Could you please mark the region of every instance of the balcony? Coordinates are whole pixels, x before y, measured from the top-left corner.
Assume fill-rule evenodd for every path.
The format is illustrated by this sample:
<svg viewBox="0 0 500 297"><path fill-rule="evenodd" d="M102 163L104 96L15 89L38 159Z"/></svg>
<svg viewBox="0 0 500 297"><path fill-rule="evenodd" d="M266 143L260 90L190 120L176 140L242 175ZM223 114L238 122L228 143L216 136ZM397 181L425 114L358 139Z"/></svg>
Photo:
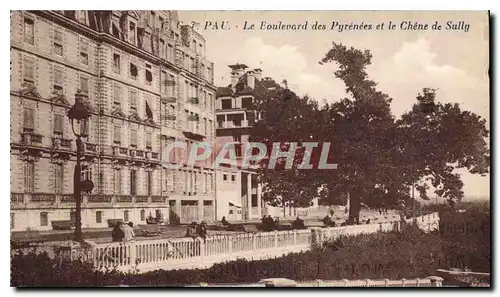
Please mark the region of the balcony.
<svg viewBox="0 0 500 297"><path fill-rule="evenodd" d="M52 145L53 149L60 150L60 149L65 150L71 150L71 144L72 140L58 137L53 137L52 140Z"/></svg>
<svg viewBox="0 0 500 297"><path fill-rule="evenodd" d="M91 153L92 154L96 154L98 153L97 148L97 144L90 143L88 142L84 142L82 146L83 152L85 154Z"/></svg>
<svg viewBox="0 0 500 297"><path fill-rule="evenodd" d="M140 195L142 196L135 196L135 202L138 203L148 203L149 198L150 197L146 196Z"/></svg>
<svg viewBox="0 0 500 297"><path fill-rule="evenodd" d="M235 122L231 121L226 121L218 122L217 124L217 128L244 128L251 127L248 120L244 120Z"/></svg>
<svg viewBox="0 0 500 297"><path fill-rule="evenodd" d="M166 197L162 196L151 196L151 202L154 203L165 203L166 199Z"/></svg>
<svg viewBox="0 0 500 297"><path fill-rule="evenodd" d="M88 198L87 199L88 203L111 203L112 201L112 196L110 195L91 195L86 197Z"/></svg>
<svg viewBox="0 0 500 297"><path fill-rule="evenodd" d="M155 160L159 160L160 159L159 154L158 152L151 152L151 159Z"/></svg>
<svg viewBox="0 0 500 297"><path fill-rule="evenodd" d="M161 102L164 104L172 103L176 103L177 101L177 97L171 96L162 96L161 98Z"/></svg>
<svg viewBox="0 0 500 297"><path fill-rule="evenodd" d="M195 105L199 104L199 98L197 97L190 97L188 100L189 103L191 104L195 104Z"/></svg>
<svg viewBox="0 0 500 297"><path fill-rule="evenodd" d="M25 200L24 199L24 193L11 193L11 203L14 204L24 204Z"/></svg>
<svg viewBox="0 0 500 297"><path fill-rule="evenodd" d="M42 140L43 136L40 134L39 134L32 132L23 132L25 133L21 133L21 143L25 145L32 146L38 146L42 144Z"/></svg>
<svg viewBox="0 0 500 297"><path fill-rule="evenodd" d="M68 203L72 204L76 203L76 202L75 198L73 194L64 194L62 195L61 196L61 200L60 198L61 203Z"/></svg>
<svg viewBox="0 0 500 297"><path fill-rule="evenodd" d="M144 158L144 151L140 150L136 150L135 153L135 157L138 158Z"/></svg>
<svg viewBox="0 0 500 297"><path fill-rule="evenodd" d="M113 155L114 157L127 158L129 157L129 152L128 148L118 147L119 146L114 146L112 147L113 151Z"/></svg>
<svg viewBox="0 0 500 297"><path fill-rule="evenodd" d="M42 203L53 204L56 202L56 196L55 194L43 193L34 193L36 194L31 194L31 197L30 202L38 203Z"/></svg>
<svg viewBox="0 0 500 297"><path fill-rule="evenodd" d="M119 195L121 196L116 196L116 202L121 203L132 203L132 196L128 195Z"/></svg>

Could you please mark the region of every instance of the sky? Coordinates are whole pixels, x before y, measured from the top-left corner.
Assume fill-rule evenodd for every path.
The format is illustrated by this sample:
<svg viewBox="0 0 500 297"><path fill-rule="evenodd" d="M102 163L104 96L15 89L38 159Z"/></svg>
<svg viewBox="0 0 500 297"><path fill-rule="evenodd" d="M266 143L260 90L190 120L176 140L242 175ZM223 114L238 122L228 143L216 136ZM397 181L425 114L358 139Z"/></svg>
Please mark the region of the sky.
<svg viewBox="0 0 500 297"><path fill-rule="evenodd" d="M372 63L367 69L370 78L378 83L378 88L393 98L392 110L396 118L411 108L419 91L425 87L437 88L437 101L459 103L462 109L469 110L489 120L489 79L488 75L489 55L489 33L487 12L445 12L417 11L413 12L349 11L179 11L179 17L185 23L198 22L197 30L206 38L206 57L214 62L215 84L223 87L230 83L230 69L226 66L241 62L252 68L262 68L264 77L269 76L279 82L286 78L289 87L300 95L306 94L319 101L334 102L346 96L344 84L334 77L335 64L322 65L318 63L330 48L333 41L357 48L370 50L373 56ZM484 177L464 173L461 179L465 182L464 190L466 197L489 197L489 175ZM308 30L258 30L262 21L271 24L303 24L308 21ZM341 32L337 29L329 30L334 21L340 24L372 24L372 30L345 30ZM399 26L403 22L430 26L428 30L404 30ZM327 30L312 30L312 25L316 22L326 25ZM255 24L256 30L243 30L245 22ZM431 25L437 22L442 25L442 30L430 30ZM457 30L446 30L447 21L457 26ZM395 30L388 30L389 21L397 26ZM376 25L384 23L384 30L376 30ZM222 20L226 22L225 30L221 29ZM205 27L208 21L213 25ZM217 22L218 29L212 27Z"/></svg>

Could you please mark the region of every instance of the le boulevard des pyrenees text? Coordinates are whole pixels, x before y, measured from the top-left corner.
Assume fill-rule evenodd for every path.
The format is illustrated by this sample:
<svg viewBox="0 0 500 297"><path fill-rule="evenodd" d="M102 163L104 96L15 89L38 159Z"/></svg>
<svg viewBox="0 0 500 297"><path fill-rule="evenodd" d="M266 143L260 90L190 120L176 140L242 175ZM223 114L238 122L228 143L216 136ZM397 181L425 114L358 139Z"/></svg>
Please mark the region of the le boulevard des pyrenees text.
<svg viewBox="0 0 500 297"><path fill-rule="evenodd" d="M422 22L413 20L397 21L387 21L375 23L370 23L362 21L341 22L337 21L333 21L327 24L316 21L306 21L295 23L288 23L281 21L274 22L264 21L254 22L244 21L240 24L234 24L224 20L206 20L202 26L203 30L232 30L237 29L247 31L328 31L335 31L340 33L354 31L380 31L384 30L395 31L454 31L469 32L470 28L470 24L462 20L450 21L444 21Z"/></svg>

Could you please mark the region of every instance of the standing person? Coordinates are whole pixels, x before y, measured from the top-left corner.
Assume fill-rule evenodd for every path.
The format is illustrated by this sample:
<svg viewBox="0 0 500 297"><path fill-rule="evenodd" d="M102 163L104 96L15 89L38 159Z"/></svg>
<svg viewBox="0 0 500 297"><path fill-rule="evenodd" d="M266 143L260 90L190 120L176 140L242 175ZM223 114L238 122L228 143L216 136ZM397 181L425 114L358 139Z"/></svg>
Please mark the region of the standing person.
<svg viewBox="0 0 500 297"><path fill-rule="evenodd" d="M228 226L229 224L225 217L226 216L223 216L221 222L224 226Z"/></svg>
<svg viewBox="0 0 500 297"><path fill-rule="evenodd" d="M123 242L127 242L135 240L135 234L132 228L133 224L134 223L130 222L127 224L122 224L121 227L124 234Z"/></svg>
<svg viewBox="0 0 500 297"><path fill-rule="evenodd" d="M120 221L121 222L118 222L112 230L112 241L115 242L122 242L125 235L121 227L121 225L124 223Z"/></svg>

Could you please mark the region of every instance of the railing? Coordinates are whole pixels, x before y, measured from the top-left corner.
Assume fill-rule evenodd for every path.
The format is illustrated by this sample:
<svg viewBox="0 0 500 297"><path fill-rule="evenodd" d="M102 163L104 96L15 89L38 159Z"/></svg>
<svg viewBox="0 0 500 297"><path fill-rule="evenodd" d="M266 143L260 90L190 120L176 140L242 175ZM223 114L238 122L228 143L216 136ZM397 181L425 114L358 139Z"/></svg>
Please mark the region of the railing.
<svg viewBox="0 0 500 297"><path fill-rule="evenodd" d="M288 279L278 278L264 279L256 283L237 283L215 284L202 283L190 287L442 287L443 278L436 276L430 276L425 278L391 280L387 279L377 280L364 279L352 280L342 279L344 280L322 280L318 279L313 281L296 281Z"/></svg>
<svg viewBox="0 0 500 297"><path fill-rule="evenodd" d="M11 203L16 204L23 204L24 202L24 194L22 193L11 193Z"/></svg>
<svg viewBox="0 0 500 297"><path fill-rule="evenodd" d="M95 144L86 142L84 143L83 144L83 152L86 153L86 152L97 153L97 144Z"/></svg>
<svg viewBox="0 0 500 297"><path fill-rule="evenodd" d="M116 202L125 203L132 203L132 196L119 195L121 196L116 196Z"/></svg>
<svg viewBox="0 0 500 297"><path fill-rule="evenodd" d="M135 202L138 203L148 203L148 196L135 196Z"/></svg>
<svg viewBox="0 0 500 297"><path fill-rule="evenodd" d="M98 244L92 248L94 266L98 269L103 269L115 267L120 270L128 270L135 266L141 272L162 269L168 270L180 269L206 268L214 264L243 258L254 260L266 259L285 255L289 253L305 251L310 249L315 244L320 244L324 241L343 235L355 235L397 230L400 226L398 221L371 224L348 226L332 228L315 228L311 229L238 234L225 236L221 235L208 237L205 241L199 238L184 238L151 240L126 243ZM439 221L437 214L431 214L424 218L420 217L416 220L428 221L428 225ZM369 282L369 286L385 286L390 284L380 281ZM351 280L346 286L366 286Z"/></svg>
<svg viewBox="0 0 500 297"><path fill-rule="evenodd" d="M32 132L25 132L21 134L21 142L26 145L38 145L42 144L42 140L43 136L41 134L37 134Z"/></svg>
<svg viewBox="0 0 500 297"><path fill-rule="evenodd" d="M31 202L40 203L54 203L56 202L56 198L55 194L37 193L35 194L31 194L31 198L30 200Z"/></svg>
<svg viewBox="0 0 500 297"><path fill-rule="evenodd" d="M166 198L167 197L159 196L151 196L151 202L154 203L164 203Z"/></svg>
<svg viewBox="0 0 500 297"><path fill-rule="evenodd" d="M111 203L112 201L112 196L110 195L90 195L92 196L87 196L87 199L88 203Z"/></svg>
<svg viewBox="0 0 500 297"><path fill-rule="evenodd" d="M52 138L52 144L55 149L61 148L70 149L71 149L71 141L70 139L56 138Z"/></svg>
<svg viewBox="0 0 500 297"><path fill-rule="evenodd" d="M61 195L61 203L74 203L76 202L73 194L65 194Z"/></svg>

